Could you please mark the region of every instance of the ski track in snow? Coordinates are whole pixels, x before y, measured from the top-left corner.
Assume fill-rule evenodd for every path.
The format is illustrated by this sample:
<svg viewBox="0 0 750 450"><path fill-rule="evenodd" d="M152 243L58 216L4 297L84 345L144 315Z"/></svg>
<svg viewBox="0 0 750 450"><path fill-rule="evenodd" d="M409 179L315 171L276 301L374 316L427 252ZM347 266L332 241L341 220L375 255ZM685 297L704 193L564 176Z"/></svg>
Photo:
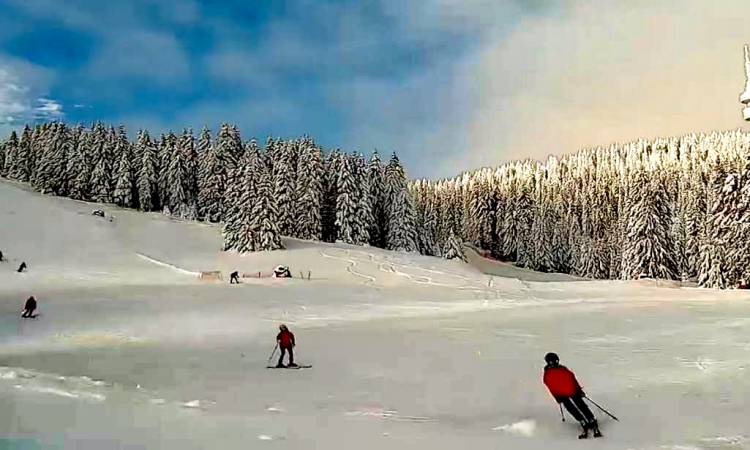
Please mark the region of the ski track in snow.
<svg viewBox="0 0 750 450"><path fill-rule="evenodd" d="M176 271L184 274L198 277L200 274L199 272L195 272L184 269L168 263L162 262L148 256L144 255L140 253L136 253L136 255L148 261L153 263Z"/></svg>
<svg viewBox="0 0 750 450"><path fill-rule="evenodd" d="M15 367L6 367L0 366L0 382L11 383L14 389L32 394L43 394L98 403L103 403L109 400L122 399L136 403L145 403L197 410L205 410L207 402L196 399L188 401L176 399L168 401L145 389L141 385L127 386L102 380L96 380L86 376L65 376L28 369Z"/></svg>
<svg viewBox="0 0 750 450"><path fill-rule="evenodd" d="M389 261L388 259L396 259L384 256L379 257L372 253L357 251L353 251L346 249L335 249L346 253L346 257L333 256L322 251L318 251L324 257L341 260L351 264L347 269L353 275L369 279L363 284L370 285L378 280L374 277L357 272L353 268L358 263L367 263L376 264L379 270L389 274L396 275L416 284L455 289L460 290L470 290L476 292L488 292L483 284L481 290L477 285L479 280L472 280L459 274L436 270L423 268L410 264ZM408 270L426 272L437 275L454 278L461 280L464 283L460 285L442 283L434 281L432 277L421 275L412 275L397 268L404 268ZM355 257L352 253L358 253L365 256L368 259L360 259Z"/></svg>
<svg viewBox="0 0 750 450"><path fill-rule="evenodd" d="M353 269L356 265L356 261L352 259L345 258L329 255L322 251L319 251L319 254L324 257L333 259L342 260L351 264L347 267L347 271L352 274L356 276L369 279L362 283L368 287L371 283L378 281L373 277L357 272ZM347 249L347 255L349 252Z"/></svg>

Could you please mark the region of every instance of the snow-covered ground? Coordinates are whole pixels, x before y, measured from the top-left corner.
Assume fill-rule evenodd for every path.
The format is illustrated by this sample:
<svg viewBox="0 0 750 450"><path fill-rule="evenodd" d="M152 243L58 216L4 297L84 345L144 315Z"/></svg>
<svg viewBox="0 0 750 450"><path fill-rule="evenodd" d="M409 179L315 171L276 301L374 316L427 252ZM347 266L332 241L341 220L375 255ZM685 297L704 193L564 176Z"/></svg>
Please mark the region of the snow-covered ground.
<svg viewBox="0 0 750 450"><path fill-rule="evenodd" d="M47 448L247 449L262 448L454 449L463 447L517 449L577 448L583 446L618 449L750 449L750 385L745 367L750 358L750 291L716 292L621 282L594 282L524 272L509 265L495 264L483 274L472 265L367 248L286 240L288 251L239 256L220 252L221 239L215 227L105 207L106 219L89 215L98 206L39 195L15 184L0 183L0 248L11 261L0 265L0 437L8 439L33 439ZM582 443L571 420L561 423L559 410L540 382L545 352L555 350L578 375L592 399L618 416L617 423L595 409L605 438ZM287 323L298 338L297 359L313 369L273 370L265 369L279 322ZM199 281L195 272L214 270L257 274L240 285ZM41 315L32 321L19 318L25 298L36 295ZM297 278L282 280L267 277L273 266L286 263ZM22 260L28 264L28 273L14 272Z"/></svg>

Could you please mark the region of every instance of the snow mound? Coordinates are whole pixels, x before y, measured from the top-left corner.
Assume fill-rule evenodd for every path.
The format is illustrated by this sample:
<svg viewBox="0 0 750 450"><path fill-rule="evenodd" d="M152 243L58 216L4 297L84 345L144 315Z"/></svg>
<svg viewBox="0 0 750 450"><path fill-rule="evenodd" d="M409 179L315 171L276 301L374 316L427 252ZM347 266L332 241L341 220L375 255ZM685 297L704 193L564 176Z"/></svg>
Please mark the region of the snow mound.
<svg viewBox="0 0 750 450"><path fill-rule="evenodd" d="M528 437L533 437L535 434L537 426L535 420L525 420L511 424L503 425L492 429L495 431L504 431L513 434Z"/></svg>

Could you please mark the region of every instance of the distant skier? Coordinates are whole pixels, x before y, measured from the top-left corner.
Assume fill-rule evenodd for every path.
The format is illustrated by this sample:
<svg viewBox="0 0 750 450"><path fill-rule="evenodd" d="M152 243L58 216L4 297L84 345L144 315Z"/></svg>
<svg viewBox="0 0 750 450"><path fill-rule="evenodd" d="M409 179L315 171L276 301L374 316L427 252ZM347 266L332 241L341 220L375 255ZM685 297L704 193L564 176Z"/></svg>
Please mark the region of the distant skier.
<svg viewBox="0 0 750 450"><path fill-rule="evenodd" d="M37 303L33 295L26 301L24 308L24 310L21 317L26 318L34 318L33 313L37 307Z"/></svg>
<svg viewBox="0 0 750 450"><path fill-rule="evenodd" d="M4 261L3 257L3 253L4 252L0 251L0 262L3 262Z"/></svg>
<svg viewBox="0 0 750 450"><path fill-rule="evenodd" d="M238 271L235 271L230 274L230 284L240 284Z"/></svg>
<svg viewBox="0 0 750 450"><path fill-rule="evenodd" d="M564 366L559 364L559 358L557 354L548 352L545 356L545 361L547 364L544 368L543 382L558 403L564 405L571 415L581 424L583 431L579 438L584 439L588 437L588 432L593 431L594 437L601 437L601 433L598 427L597 421L595 417L584 400L585 394L577 380L574 373Z"/></svg>
<svg viewBox="0 0 750 450"><path fill-rule="evenodd" d="M296 346L295 337L293 333L289 331L286 325L283 324L279 326L280 331L277 336L276 339L280 349L280 356L276 368L291 367L298 367L294 362L294 355L293 348ZM285 355L288 350L289 356L289 362L288 366L284 366L283 361Z"/></svg>
<svg viewBox="0 0 750 450"><path fill-rule="evenodd" d="M22 262L17 271L19 273L24 272L22 271L26 270L27 266L25 262Z"/></svg>

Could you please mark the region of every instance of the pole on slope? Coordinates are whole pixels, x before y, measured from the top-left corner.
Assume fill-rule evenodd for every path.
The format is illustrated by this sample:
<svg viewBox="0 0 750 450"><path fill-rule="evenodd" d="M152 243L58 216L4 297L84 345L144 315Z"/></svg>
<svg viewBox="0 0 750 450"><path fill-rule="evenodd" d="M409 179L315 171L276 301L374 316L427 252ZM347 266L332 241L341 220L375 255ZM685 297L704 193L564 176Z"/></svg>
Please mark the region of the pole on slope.
<svg viewBox="0 0 750 450"><path fill-rule="evenodd" d="M270 356L269 357L267 364L267 366L271 364L271 361L278 347L278 343L276 343L275 347L274 347Z"/></svg>
<svg viewBox="0 0 750 450"><path fill-rule="evenodd" d="M563 403L559 403L560 412L561 416L563 422L565 422L565 417L562 404Z"/></svg>
<svg viewBox="0 0 750 450"><path fill-rule="evenodd" d="M610 412L603 408L594 401L588 397L585 397L585 398L603 412L609 416L616 421L619 421L619 419L612 414Z"/></svg>

